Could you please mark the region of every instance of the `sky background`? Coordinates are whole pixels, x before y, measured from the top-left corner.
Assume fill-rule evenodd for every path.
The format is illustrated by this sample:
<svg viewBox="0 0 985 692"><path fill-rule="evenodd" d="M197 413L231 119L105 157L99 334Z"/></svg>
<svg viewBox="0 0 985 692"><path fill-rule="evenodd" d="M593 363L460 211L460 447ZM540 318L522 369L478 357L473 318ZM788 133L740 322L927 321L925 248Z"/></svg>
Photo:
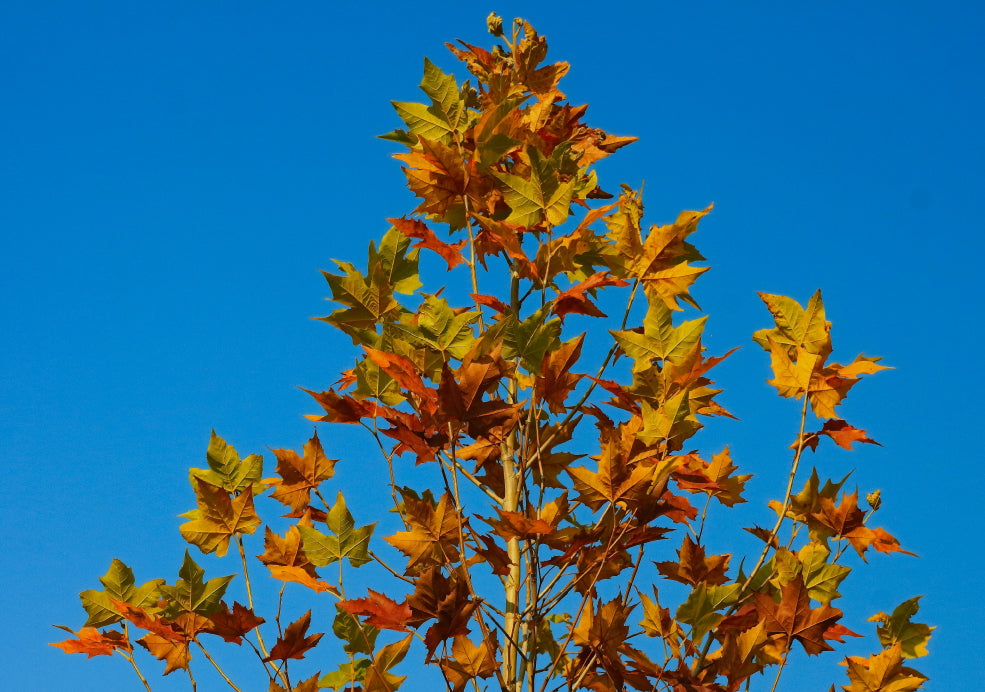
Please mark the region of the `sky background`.
<svg viewBox="0 0 985 692"><path fill-rule="evenodd" d="M875 555L843 584L845 625L864 634L875 630L864 618L923 593L918 621L937 625L927 658L915 662L934 690L977 689L985 659L978 644L982 559L981 357L983 232L985 9L976 2L762 3L432 3L425 8L393 3L82 3L6 0L0 6L0 324L0 448L4 464L0 606L6 618L0 684L4 689L135 690L139 684L125 660L68 656L46 644L65 637L50 624L83 625L77 593L95 587L115 556L133 567L139 583L159 576L174 581L184 549L177 515L195 506L186 468L204 465L210 428L245 453L264 453L272 472L271 446L300 449L314 427L301 416L318 408L298 387L326 389L357 355L347 337L311 318L331 311L321 270L337 257L364 267L367 243L414 206L389 143L373 137L401 125L388 101L417 99L424 55L462 80L466 73L442 45L457 37L488 47L485 14L526 17L549 39L550 59L572 63L562 86L572 103L590 103L587 121L612 133L641 137L598 167L603 188L645 182L646 223L671 222L680 210L716 205L693 238L713 268L692 291L710 317L705 340L712 354L743 346L714 372L722 403L743 420L712 425L693 440L707 454L729 443L741 471L756 473L742 511L710 518L746 526L772 522L765 500L782 495L799 409L767 386L769 358L749 338L772 321L755 292L785 293L803 302L822 287L838 361L865 351L894 366L853 388L841 414L883 444L847 452L825 448L806 461L836 480L854 468L848 487L881 488L885 500L876 520L921 557ZM329 456L341 459L328 492L345 491L357 523L388 522L379 496L384 466L367 438L349 428L320 430ZM850 641L809 668L794 662L780 689L821 690L846 681L836 661L876 650L873 638ZM189 689L181 673L160 681L161 664L145 656L142 666L155 690ZM432 290L446 281L439 263L422 263L423 280ZM195 660L201 690L223 689L203 660ZM210 577L236 571L193 550ZM330 631L329 615L316 613L313 631ZM309 672L334 670L336 661L311 662ZM239 579L228 594L243 601Z"/></svg>

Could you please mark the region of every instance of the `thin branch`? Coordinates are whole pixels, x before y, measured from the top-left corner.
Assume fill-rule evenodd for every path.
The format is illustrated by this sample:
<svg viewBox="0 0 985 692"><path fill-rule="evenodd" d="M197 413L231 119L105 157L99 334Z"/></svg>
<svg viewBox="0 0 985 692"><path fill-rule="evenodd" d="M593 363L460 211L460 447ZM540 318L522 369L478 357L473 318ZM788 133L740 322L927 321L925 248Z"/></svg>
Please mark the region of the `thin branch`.
<svg viewBox="0 0 985 692"><path fill-rule="evenodd" d="M239 687L236 686L224 672L217 662L212 657L206 650L199 640L195 639L194 641L199 647L204 655L212 664L227 683L231 687L238 692L242 692Z"/></svg>

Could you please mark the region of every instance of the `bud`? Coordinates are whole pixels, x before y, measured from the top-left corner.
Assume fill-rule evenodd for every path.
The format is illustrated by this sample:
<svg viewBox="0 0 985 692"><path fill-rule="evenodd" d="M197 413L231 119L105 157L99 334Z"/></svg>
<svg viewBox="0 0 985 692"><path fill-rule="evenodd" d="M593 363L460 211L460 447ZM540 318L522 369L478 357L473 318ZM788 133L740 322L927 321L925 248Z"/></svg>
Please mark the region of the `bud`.
<svg viewBox="0 0 985 692"><path fill-rule="evenodd" d="M494 12L491 12L487 18L487 26L489 33L496 37L503 37L503 21L501 17Z"/></svg>
<svg viewBox="0 0 985 692"><path fill-rule="evenodd" d="M869 505L873 511L877 511L881 505L881 492L879 489L867 494L866 499Z"/></svg>

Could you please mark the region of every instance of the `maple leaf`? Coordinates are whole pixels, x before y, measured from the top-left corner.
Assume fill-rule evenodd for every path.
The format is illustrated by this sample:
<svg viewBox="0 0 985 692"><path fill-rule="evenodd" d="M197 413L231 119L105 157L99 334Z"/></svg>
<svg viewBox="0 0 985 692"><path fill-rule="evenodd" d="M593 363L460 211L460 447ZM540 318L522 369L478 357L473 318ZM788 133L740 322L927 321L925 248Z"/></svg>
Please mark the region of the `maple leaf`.
<svg viewBox="0 0 985 692"><path fill-rule="evenodd" d="M114 630L101 631L90 627L83 627L77 633L66 627L59 627L77 636L75 639L69 639L48 645L60 648L67 653L86 653L87 659L99 655L112 655L117 648L128 652L133 650L124 633Z"/></svg>
<svg viewBox="0 0 985 692"><path fill-rule="evenodd" d="M251 486L254 493L264 492L265 486L261 480L263 467L263 459L261 455L251 454L242 460L233 445L229 445L213 429L206 455L208 469L193 468L189 470L191 485L195 487L197 479L222 488L231 493L239 493Z"/></svg>
<svg viewBox="0 0 985 692"><path fill-rule="evenodd" d="M497 507L496 510L499 515L499 519L481 518L495 529L496 534L505 540L509 540L513 538L531 539L541 536L552 534L556 527L541 517L531 517L518 512L510 512Z"/></svg>
<svg viewBox="0 0 985 692"><path fill-rule="evenodd" d="M901 651L901 643L897 642L882 652L871 656L867 659L860 657L848 657L844 660L848 668L847 672L851 685L841 688L847 692L910 692L919 688L928 679L917 671L903 666L903 659Z"/></svg>
<svg viewBox="0 0 985 692"><path fill-rule="evenodd" d="M725 617L718 611L735 603L739 595L741 585L737 583L727 584L718 586L699 583L692 590L685 602L680 605L676 613L675 620L692 626L690 638L694 641L700 641L710 631L719 625Z"/></svg>
<svg viewBox="0 0 985 692"><path fill-rule="evenodd" d="M404 681L407 676L396 676L389 672L394 666L401 662L408 652L413 635L409 635L403 639L385 646L374 656L373 664L367 669L364 679L364 692L394 692Z"/></svg>
<svg viewBox="0 0 985 692"><path fill-rule="evenodd" d="M469 634L469 621L480 602L471 599L467 584L455 572L452 578L445 577L438 566L434 566L423 572L416 580L414 593L407 597L407 603L414 615L408 624L417 627L431 619L437 620L429 628L425 636L425 643L428 649L428 662L441 641L459 635Z"/></svg>
<svg viewBox="0 0 985 692"><path fill-rule="evenodd" d="M341 490L337 496L335 505L331 508L325 521L332 535L324 534L312 527L302 525L298 527L302 540L302 551L314 566L326 566L347 557L352 567L359 567L370 561L369 552L369 542L376 522L356 529L352 515L347 509L344 497Z"/></svg>
<svg viewBox="0 0 985 692"><path fill-rule="evenodd" d="M247 486L240 494L233 498L223 489L195 477L194 482L198 509L183 515L191 520L180 526L181 535L187 541L199 547L204 554L215 552L219 557L225 555L231 537L242 534L252 534L262 522L254 509L252 486Z"/></svg>
<svg viewBox="0 0 985 692"><path fill-rule="evenodd" d="M466 636L456 636L453 641L451 658L443 659L441 663L442 670L448 680L452 685L453 692L462 692L470 681L476 678L488 678L495 675L498 665L496 658L496 653L498 646L495 640L482 641L480 645L476 645Z"/></svg>
<svg viewBox="0 0 985 692"><path fill-rule="evenodd" d="M866 431L855 428L843 420L837 419L826 420L822 428L817 434L829 436L837 444L846 449L852 449L852 443L856 442L874 444L881 446L879 443L871 439L866 435Z"/></svg>
<svg viewBox="0 0 985 692"><path fill-rule="evenodd" d="M113 601L113 604L124 618L139 628L144 629L166 639L171 639L181 643L187 639L176 624L164 618L149 614L142 608L120 601Z"/></svg>
<svg viewBox="0 0 985 692"><path fill-rule="evenodd" d="M164 614L170 619L175 619L182 613L190 613L208 617L217 610L228 585L235 575L219 577L204 581L204 570L195 563L186 548L183 564L179 572L179 579L174 586L162 585L159 590L169 602Z"/></svg>
<svg viewBox="0 0 985 692"><path fill-rule="evenodd" d="M867 620L878 622L877 632L880 642L884 648L889 648L896 644L900 644L902 656L906 658L917 658L929 654L927 647L932 631L937 628L920 623L911 622L911 617L918 612L920 596L906 600L896 607L891 616L881 611Z"/></svg>
<svg viewBox="0 0 985 692"><path fill-rule="evenodd" d="M849 567L828 563L827 559L831 551L821 542L812 541L806 544L797 554L797 558L801 565L803 578L809 596L824 605L841 596L837 589L839 585L851 571Z"/></svg>
<svg viewBox="0 0 985 692"><path fill-rule="evenodd" d="M454 499L446 491L436 506L426 499L419 500L404 493L405 517L410 530L396 533L384 539L408 557L407 574L417 574L422 568L434 565L444 565L458 560L459 531L461 524L461 518L454 506Z"/></svg>
<svg viewBox="0 0 985 692"><path fill-rule="evenodd" d="M461 253L468 241L464 240L454 244L449 244L441 241L429 227L423 222L415 219L397 218L390 218L386 220L395 226L394 227L408 238L418 240L414 245L415 248L424 248L432 250L444 259L449 271L465 260Z"/></svg>
<svg viewBox="0 0 985 692"><path fill-rule="evenodd" d="M156 579L147 582L140 587L136 587L132 570L120 560L114 558L106 574L99 579L104 587L103 591L87 590L79 594L83 607L89 616L84 626L89 628L100 627L120 622L123 618L112 601L120 601L144 608L152 606L160 596L160 587L167 582L163 579Z"/></svg>
<svg viewBox="0 0 985 692"><path fill-rule="evenodd" d="M269 568L272 577L285 582L299 583L313 590L317 593L328 592L340 597L338 588L324 581L314 578L307 572L301 568L296 566L290 566L270 565Z"/></svg>
<svg viewBox="0 0 985 692"><path fill-rule="evenodd" d="M218 610L209 617L210 623L207 632L221 637L227 642L241 645L243 636L265 622L264 618L256 615L251 609L235 601L232 610L223 602Z"/></svg>
<svg viewBox="0 0 985 692"><path fill-rule="evenodd" d="M155 633L149 633L136 641L158 659L166 661L166 666L164 675L168 675L176 670L187 670L189 662L192 658L188 641L178 641L161 636Z"/></svg>
<svg viewBox="0 0 985 692"><path fill-rule="evenodd" d="M545 354L540 373L535 380L535 390L538 396L548 403L549 410L553 413L558 414L566 411L564 400L577 385L582 376L570 371L580 357L585 334L563 343L560 347Z"/></svg>
<svg viewBox="0 0 985 692"><path fill-rule="evenodd" d="M598 272L573 286L557 296L554 301L552 310L554 314L561 318L570 313L582 314L603 318L607 316L589 299L587 294L599 288L610 286L625 286L629 283L622 279L611 277L608 272Z"/></svg>
<svg viewBox="0 0 985 692"><path fill-rule="evenodd" d="M266 662L278 660L286 661L288 659L303 659L305 654L312 648L316 646L324 633L318 633L306 636L311 620L311 609L300 618L289 625L270 651L270 655L263 659Z"/></svg>
<svg viewBox="0 0 985 692"><path fill-rule="evenodd" d="M553 155L547 159L536 147L529 146L524 149L525 156L529 161L529 178L509 173L491 172L500 183L504 199L510 210L510 214L505 221L530 229L540 224L545 219L552 226L561 225L567 218L570 212L570 205L575 189L576 180L572 177L564 181L559 174L559 156ZM560 152L555 148L555 154Z"/></svg>
<svg viewBox="0 0 985 692"><path fill-rule="evenodd" d="M784 348L792 358L798 346L810 354L819 355L822 362L831 351L830 331L831 323L826 321L820 289L811 298L806 309L793 299L785 296L762 293L758 294L773 316L776 328L756 331L752 339L769 352L771 348L770 340Z"/></svg>
<svg viewBox="0 0 985 692"><path fill-rule="evenodd" d="M269 526L265 527L265 552L256 557L269 568L274 566L295 567L302 570L314 578L318 576L314 566L308 559L301 548L302 538L298 527L302 525L311 527L311 520L306 516L299 524L289 527L283 539L269 528Z"/></svg>
<svg viewBox="0 0 985 692"><path fill-rule="evenodd" d="M781 598L779 604L769 595L758 592L754 594L756 607L764 621L767 633L783 635L787 641L794 639L800 642L807 653L813 655L833 648L824 640L824 633L842 617L841 611L828 605L823 605L813 610L810 606L810 598L802 577L799 575L781 587Z"/></svg>
<svg viewBox="0 0 985 692"><path fill-rule="evenodd" d="M724 584L727 580L725 575L731 555L719 555L706 558L704 548L692 542L689 535L685 533L682 548L678 550L679 562L668 561L655 563L659 572L669 579L683 583L693 585L704 583L715 585Z"/></svg>
<svg viewBox="0 0 985 692"><path fill-rule="evenodd" d="M325 455L316 431L311 439L304 445L304 453L302 457L292 450L278 449L272 450L278 460L276 470L281 478L272 480L275 488L270 497L300 513L309 504L311 491L317 489L320 483L333 477L336 460L328 459Z"/></svg>
<svg viewBox="0 0 985 692"><path fill-rule="evenodd" d="M367 623L380 629L386 629L404 632L408 631L406 625L412 616L412 611L406 602L398 603L384 594L368 589L369 596L365 598L340 601L338 605L348 613L365 617Z"/></svg>
<svg viewBox="0 0 985 692"><path fill-rule="evenodd" d="M337 690L356 689L355 683L362 683L368 669L373 662L368 659L361 658L340 664L337 670L321 677L318 681L319 687Z"/></svg>

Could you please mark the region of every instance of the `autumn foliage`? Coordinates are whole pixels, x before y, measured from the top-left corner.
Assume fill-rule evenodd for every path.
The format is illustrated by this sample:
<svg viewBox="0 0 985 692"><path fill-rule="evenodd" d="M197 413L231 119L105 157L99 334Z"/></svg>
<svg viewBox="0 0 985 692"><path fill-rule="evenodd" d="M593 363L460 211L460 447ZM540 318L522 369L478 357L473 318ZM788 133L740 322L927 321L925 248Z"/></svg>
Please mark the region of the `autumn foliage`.
<svg viewBox="0 0 985 692"><path fill-rule="evenodd" d="M769 358L771 386L791 401L791 465L774 483L779 497L764 508L753 554L714 554L705 534L708 504L738 505L751 478L726 448L699 453L695 439L708 417L734 417L721 403L710 373L733 351L713 356L701 343L706 321L690 291L708 267L691 238L711 208L682 212L670 224L646 226L640 190L603 188L592 165L634 141L584 124L586 106L571 105L558 87L569 64L546 62L547 41L519 19L506 33L494 14L488 28L501 41L491 51L462 42L447 45L472 76L464 84L425 60L422 103L394 102L404 128L387 134L418 205L371 245L365 268L341 260L325 275L336 309L321 319L351 338L356 363L330 389L309 392L321 410L309 417L319 425L361 425L379 458L372 477L384 479L401 530L380 537L373 522L354 517L332 477L354 469L333 458L316 432L300 451L274 449L275 469L256 453L243 457L213 431L203 467L189 471L196 508L183 515L180 536L203 553L229 556L243 576L245 603L225 598L234 575L207 578L187 550L175 582L157 578L140 585L120 559L80 599L89 619L56 647L72 654L121 655L151 690L138 662L139 648L162 662L164 674L212 675L234 689L395 691L424 664L437 667L449 690L617 690L730 691L774 684L790 657L841 651L850 692L917 690L926 678L905 663L926 653L932 628L914 621L918 597L874 617L880 652L858 656L837 603L848 575L877 553L905 553L896 537L871 521L881 502L876 490L860 505L858 491L804 468L805 455L825 443L845 448L876 442L839 416L839 404L860 381L884 369L879 358L860 355L845 364L836 361L820 290L803 304L782 295L760 294L774 324L752 335ZM254 612L256 589L309 589L315 607L304 613ZM223 669L219 644L245 644L256 652L256 671ZM449 289L423 290L419 264L431 252ZM352 571L374 562L381 567L375 588L352 588Z"/></svg>

